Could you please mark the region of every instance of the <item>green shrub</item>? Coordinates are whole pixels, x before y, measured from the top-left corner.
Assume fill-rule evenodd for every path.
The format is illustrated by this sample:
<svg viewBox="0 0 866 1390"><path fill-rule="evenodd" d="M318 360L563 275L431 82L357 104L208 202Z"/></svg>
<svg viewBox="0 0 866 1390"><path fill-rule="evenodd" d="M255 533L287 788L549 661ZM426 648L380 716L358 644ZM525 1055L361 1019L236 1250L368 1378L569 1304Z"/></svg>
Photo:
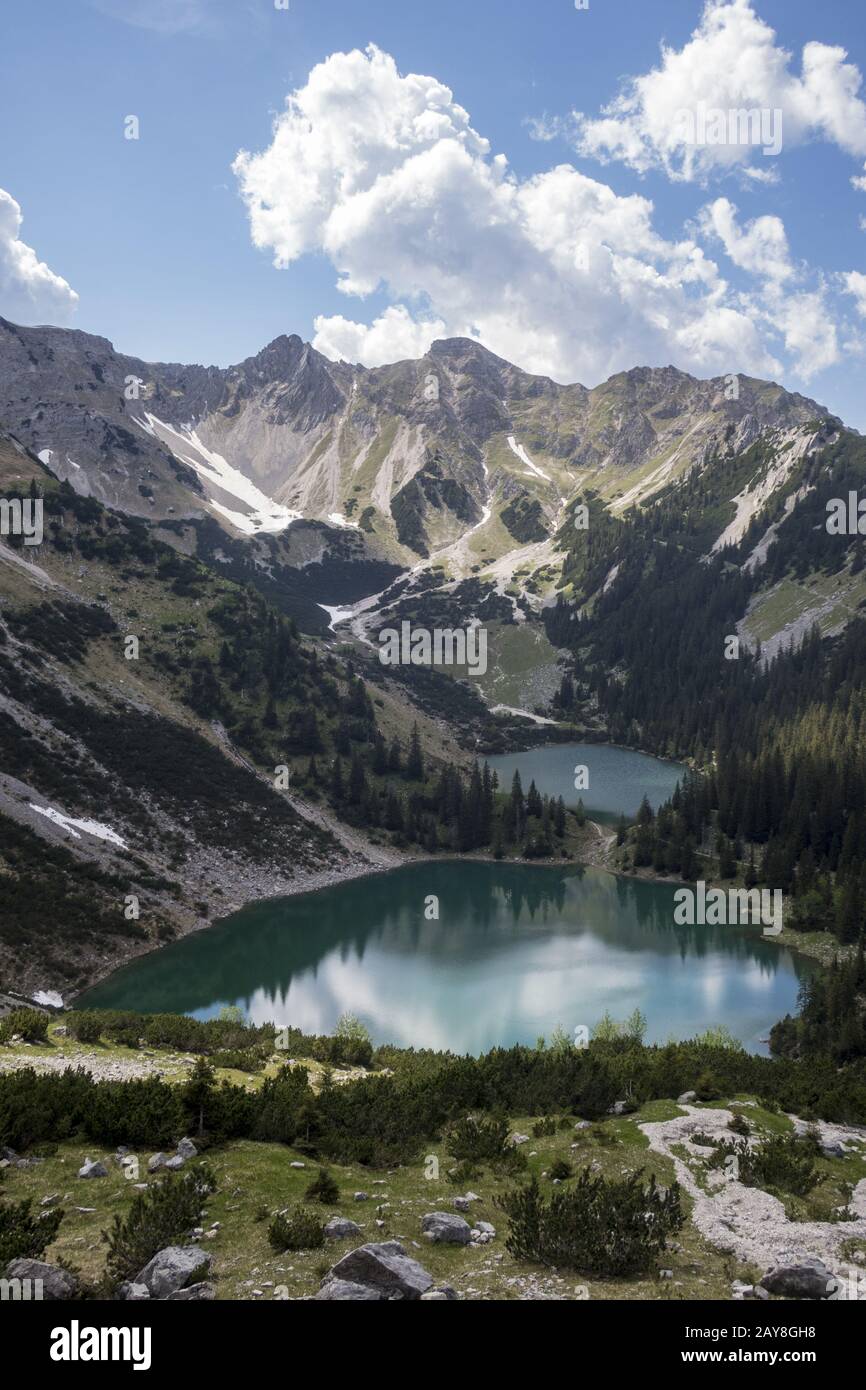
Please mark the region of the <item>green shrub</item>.
<svg viewBox="0 0 866 1390"><path fill-rule="evenodd" d="M548 1171L548 1177L552 1180L564 1181L572 1176L573 1169L571 1163L563 1159L557 1159L551 1165Z"/></svg>
<svg viewBox="0 0 866 1390"><path fill-rule="evenodd" d="M311 1212L302 1206L296 1206L292 1211L277 1213L269 1226L268 1237L271 1247L278 1253L316 1249L324 1245L324 1224Z"/></svg>
<svg viewBox="0 0 866 1390"><path fill-rule="evenodd" d="M37 1009L23 1007L13 1009L0 1020L0 1041L9 1041L14 1035L19 1035L26 1041L32 1043L41 1043L46 1041L48 1025L50 1021L49 1016Z"/></svg>
<svg viewBox="0 0 866 1390"><path fill-rule="evenodd" d="M28 1198L15 1204L0 1197L0 1276L11 1259L21 1258L40 1258L49 1244L55 1239L64 1216L64 1210L60 1208L35 1215L31 1214L32 1199Z"/></svg>
<svg viewBox="0 0 866 1390"><path fill-rule="evenodd" d="M554 1135L557 1131L557 1122L552 1118L545 1118L534 1123L532 1127L532 1135L536 1138L548 1137Z"/></svg>
<svg viewBox="0 0 866 1390"><path fill-rule="evenodd" d="M678 1183L665 1192L658 1188L653 1176L645 1188L642 1170L623 1180L607 1179L585 1168L571 1187L557 1189L546 1202L534 1178L529 1185L495 1199L496 1205L506 1213L510 1225L505 1247L514 1258L599 1277L619 1277L648 1272L654 1268L667 1238L685 1224Z"/></svg>
<svg viewBox="0 0 866 1390"><path fill-rule="evenodd" d="M116 1282L133 1279L158 1251L187 1237L200 1220L203 1201L216 1190L215 1176L206 1163L199 1163L179 1176L166 1177L145 1192L137 1194L126 1216L115 1215L110 1232L103 1232L103 1241L108 1244L107 1271Z"/></svg>
<svg viewBox="0 0 866 1390"><path fill-rule="evenodd" d="M337 1204L339 1200L339 1187L332 1175L327 1169L320 1167L317 1176L308 1186L305 1192L305 1202L317 1202L323 1205L332 1206Z"/></svg>
<svg viewBox="0 0 866 1390"><path fill-rule="evenodd" d="M489 1117L468 1115L458 1120L452 1125L447 1138L447 1150L459 1164L472 1166L485 1164L494 1169L513 1171L526 1167L526 1159L517 1147L509 1143L509 1123L507 1117L495 1114Z"/></svg>
<svg viewBox="0 0 866 1390"><path fill-rule="evenodd" d="M102 1018L98 1013L90 1011L69 1013L66 1019L66 1026L70 1034L79 1042L93 1044L99 1042L102 1034Z"/></svg>
<svg viewBox="0 0 866 1390"><path fill-rule="evenodd" d="M710 1167L723 1167L730 1156L737 1157L737 1179L746 1186L772 1189L795 1196L803 1197L824 1181L824 1176L817 1171L814 1165L814 1154L809 1144L792 1134L772 1136L759 1146L751 1148L747 1140L720 1141Z"/></svg>

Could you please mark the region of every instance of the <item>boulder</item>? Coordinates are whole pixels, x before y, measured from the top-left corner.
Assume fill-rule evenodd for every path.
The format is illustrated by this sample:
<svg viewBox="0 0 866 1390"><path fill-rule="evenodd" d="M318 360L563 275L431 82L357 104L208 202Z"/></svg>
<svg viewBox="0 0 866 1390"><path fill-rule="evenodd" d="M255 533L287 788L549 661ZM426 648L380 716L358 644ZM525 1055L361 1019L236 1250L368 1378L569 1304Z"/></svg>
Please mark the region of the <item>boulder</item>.
<svg viewBox="0 0 866 1390"><path fill-rule="evenodd" d="M150 1293L148 1289L145 1285L131 1282L125 1282L119 1286L118 1294L119 1299L123 1301L145 1301L150 1300Z"/></svg>
<svg viewBox="0 0 866 1390"><path fill-rule="evenodd" d="M136 1277L133 1282L145 1285L153 1298L166 1300L169 1295L200 1281L209 1271L213 1257L205 1253L196 1245L184 1246L171 1246L159 1251Z"/></svg>
<svg viewBox="0 0 866 1390"><path fill-rule="evenodd" d="M829 1159L841 1159L846 1157L846 1148L839 1140L829 1140L821 1143L821 1152L823 1157Z"/></svg>
<svg viewBox="0 0 866 1390"><path fill-rule="evenodd" d="M88 1158L79 1170L78 1174L79 1178L86 1179L93 1179L107 1177L108 1171L105 1165L100 1161L92 1161Z"/></svg>
<svg viewBox="0 0 866 1390"><path fill-rule="evenodd" d="M210 1301L214 1299L216 1291L214 1284L207 1282L201 1282L186 1287L168 1295L165 1301Z"/></svg>
<svg viewBox="0 0 866 1390"><path fill-rule="evenodd" d="M418 1262L407 1255L402 1245L397 1240L379 1243L367 1244L347 1253L329 1272L329 1279L370 1288L377 1291L384 1297L394 1295L410 1300L417 1300L433 1286L433 1278Z"/></svg>
<svg viewBox="0 0 866 1390"><path fill-rule="evenodd" d="M421 1301L455 1301L459 1299L458 1293L450 1285L442 1285L438 1287L430 1290L421 1296Z"/></svg>
<svg viewBox="0 0 866 1390"><path fill-rule="evenodd" d="M4 1277L8 1280L29 1280L32 1286L36 1281L41 1281L42 1289L41 1296L43 1301L66 1301L75 1297L78 1286L78 1280L66 1270L34 1259L21 1257L14 1259L7 1264Z"/></svg>
<svg viewBox="0 0 866 1390"><path fill-rule="evenodd" d="M677 1098L677 1104L681 1105L693 1103L697 1100L697 1095L695 1091L686 1091Z"/></svg>
<svg viewBox="0 0 866 1390"><path fill-rule="evenodd" d="M447 1243L463 1245L469 1244L471 1237L471 1229L469 1225L462 1217L450 1213L434 1212L425 1215L422 1219L422 1231L428 1240L434 1243Z"/></svg>
<svg viewBox="0 0 866 1390"><path fill-rule="evenodd" d="M314 1296L314 1301L386 1301L389 1295L378 1288L328 1276L320 1289Z"/></svg>
<svg viewBox="0 0 866 1390"><path fill-rule="evenodd" d="M176 1154L185 1159L190 1159L196 1157L198 1152L192 1140L185 1137L180 1140L176 1147Z"/></svg>
<svg viewBox="0 0 866 1390"><path fill-rule="evenodd" d="M165 1161L164 1166L165 1170L170 1171L178 1171L184 1166L186 1159L181 1155L175 1155Z"/></svg>
<svg viewBox="0 0 866 1390"><path fill-rule="evenodd" d="M770 1293L794 1299L826 1299L838 1289L838 1282L820 1259L804 1256L786 1256L781 1263L764 1275L758 1285Z"/></svg>
<svg viewBox="0 0 866 1390"><path fill-rule="evenodd" d="M359 1191L354 1193L354 1198L352 1199L356 1202L365 1202L369 1200L368 1194L364 1192Z"/></svg>
<svg viewBox="0 0 866 1390"><path fill-rule="evenodd" d="M327 1223L324 1230L325 1237L329 1239L345 1239L361 1235L361 1228L357 1223L347 1218L339 1216L334 1216Z"/></svg>
<svg viewBox="0 0 866 1390"><path fill-rule="evenodd" d="M525 1143L529 1142L529 1136L514 1132L516 1133L509 1134L507 1142L513 1146L519 1146Z"/></svg>
<svg viewBox="0 0 866 1390"><path fill-rule="evenodd" d="M165 1167L167 1161L167 1157L163 1152L158 1152L151 1157L148 1161L148 1172L151 1173L159 1171Z"/></svg>

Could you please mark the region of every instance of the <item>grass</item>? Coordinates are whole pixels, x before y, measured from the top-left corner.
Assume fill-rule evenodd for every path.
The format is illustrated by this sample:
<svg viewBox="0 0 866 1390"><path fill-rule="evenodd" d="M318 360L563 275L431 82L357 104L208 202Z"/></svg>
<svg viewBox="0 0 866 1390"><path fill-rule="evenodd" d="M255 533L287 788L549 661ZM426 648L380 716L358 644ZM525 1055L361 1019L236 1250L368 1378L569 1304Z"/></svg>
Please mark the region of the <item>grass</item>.
<svg viewBox="0 0 866 1390"><path fill-rule="evenodd" d="M315 1209L326 1220L333 1214L345 1215L363 1227L360 1237L328 1243L323 1250L276 1255L269 1245L262 1207L270 1213L300 1201L318 1165L307 1157L281 1145L237 1142L207 1152L207 1160L217 1174L218 1190L206 1203L205 1231L219 1221L218 1234L200 1243L213 1256L218 1300L309 1296L317 1291L323 1270L360 1242L398 1238L439 1283L450 1282L465 1299L510 1300L537 1289L541 1296L578 1300L588 1297L618 1300L729 1299L731 1281L745 1272L731 1257L710 1247L689 1223L679 1232L677 1249L665 1253L660 1264L673 1272L672 1280L653 1277L588 1281L575 1271L555 1271L513 1260L505 1249L507 1221L492 1199L512 1184L483 1170L466 1185L482 1197L472 1208L472 1219L490 1221L498 1231L495 1241L477 1249L429 1244L421 1235L421 1217L432 1210L454 1211L450 1201L467 1187L453 1187L445 1176L451 1161L441 1143L430 1147L441 1165L439 1181L426 1179L426 1155L413 1165L385 1171L331 1165L341 1193L336 1207ZM115 1213L127 1211L136 1190L111 1160L107 1179L79 1180L76 1173L86 1157L107 1157L91 1147L69 1142L34 1169L7 1169L4 1192L10 1198L34 1197L37 1206L44 1195L56 1193L67 1214L46 1259L73 1263L87 1281L96 1281L103 1271L106 1248L100 1239ZM541 1177L556 1158L571 1159L577 1168L589 1162L609 1177L622 1177L644 1166L666 1185L674 1178L671 1162L647 1152L647 1141L637 1126L640 1121L671 1118L679 1111L671 1101L653 1102L634 1116L610 1119L588 1131L568 1130L524 1144L529 1173ZM532 1117L513 1117L512 1129L531 1134ZM369 1202L354 1202L354 1191L369 1193ZM140 1155L142 1179L146 1176L146 1155ZM292 1161L304 1161L305 1169L291 1168Z"/></svg>

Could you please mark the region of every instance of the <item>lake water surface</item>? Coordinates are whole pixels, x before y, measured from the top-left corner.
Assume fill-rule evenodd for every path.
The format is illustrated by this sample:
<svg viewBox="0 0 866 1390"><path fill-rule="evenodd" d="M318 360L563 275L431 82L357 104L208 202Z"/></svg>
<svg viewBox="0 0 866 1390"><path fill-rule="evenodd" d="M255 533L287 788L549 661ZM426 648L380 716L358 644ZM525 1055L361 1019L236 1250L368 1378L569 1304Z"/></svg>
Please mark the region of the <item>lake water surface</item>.
<svg viewBox="0 0 866 1390"><path fill-rule="evenodd" d="M239 1005L253 1021L287 1023L311 1033L329 1033L344 1010L361 1017L376 1041L478 1053L500 1044L531 1043L556 1028L592 1027L606 1011L622 1020L638 1006L648 1018L647 1041L689 1037L722 1022L752 1051L765 1051L759 1041L780 1016L795 1011L800 975L810 964L761 937L759 928L677 927L673 923L674 886L618 877L596 869L469 861L423 863L296 897L253 905L212 927L132 963L81 997L81 1006L187 1013L207 1019L226 1005ZM425 920L425 901L432 894L439 899L439 921Z"/></svg>
<svg viewBox="0 0 866 1390"><path fill-rule="evenodd" d="M539 747L525 752L495 756L488 759L491 769L497 771L501 790L509 790L515 770L519 770L524 793L534 779L539 792L563 798L567 806L575 806L581 798L587 813L597 820L609 823L617 821L621 814L633 819L645 794L654 810L669 798L687 770L683 765L607 744L574 743ZM588 768L589 785L586 790L575 790L575 770L579 765Z"/></svg>

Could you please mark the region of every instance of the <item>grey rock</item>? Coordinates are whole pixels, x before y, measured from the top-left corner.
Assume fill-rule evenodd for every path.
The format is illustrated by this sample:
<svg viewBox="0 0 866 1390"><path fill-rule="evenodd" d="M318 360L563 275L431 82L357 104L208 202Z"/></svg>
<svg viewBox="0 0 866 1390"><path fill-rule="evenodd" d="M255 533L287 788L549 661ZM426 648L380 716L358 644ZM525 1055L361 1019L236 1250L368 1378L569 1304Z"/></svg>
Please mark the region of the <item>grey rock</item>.
<svg viewBox="0 0 866 1390"><path fill-rule="evenodd" d="M841 1142L837 1140L821 1142L821 1152L824 1157L830 1159L840 1159L846 1157L846 1148Z"/></svg>
<svg viewBox="0 0 866 1390"><path fill-rule="evenodd" d="M163 1152L158 1152L151 1157L148 1161L148 1172L151 1173L161 1170L166 1166L167 1157Z"/></svg>
<svg viewBox="0 0 866 1390"><path fill-rule="evenodd" d="M697 1095L695 1091L686 1091L677 1098L677 1104L681 1105L693 1103L697 1099Z"/></svg>
<svg viewBox="0 0 866 1390"><path fill-rule="evenodd" d="M213 1258L201 1250L197 1245L167 1247L156 1254L136 1277L134 1282L145 1285L153 1298L167 1299L169 1295L200 1281L209 1271Z"/></svg>
<svg viewBox="0 0 866 1390"><path fill-rule="evenodd" d="M789 1262L781 1263L763 1276L758 1285L770 1293L794 1299L826 1299L839 1288L837 1281L821 1260L804 1256L792 1256Z"/></svg>
<svg viewBox="0 0 866 1390"><path fill-rule="evenodd" d="M397 1240L373 1244L367 1244L347 1253L330 1271L331 1278L377 1290L386 1297L397 1295L409 1300L417 1300L434 1285L433 1278L418 1262L407 1255L402 1245Z"/></svg>
<svg viewBox="0 0 866 1390"><path fill-rule="evenodd" d="M328 1277L320 1289L314 1296L314 1301L387 1301L389 1295L378 1288L368 1285L360 1284L337 1278Z"/></svg>
<svg viewBox="0 0 866 1390"><path fill-rule="evenodd" d="M192 1140L186 1137L180 1140L176 1147L176 1154L185 1159L190 1159L196 1157L198 1152Z"/></svg>
<svg viewBox="0 0 866 1390"><path fill-rule="evenodd" d="M201 1282L178 1290L168 1295L165 1301L214 1301L216 1291L214 1285L209 1282Z"/></svg>
<svg viewBox="0 0 866 1390"><path fill-rule="evenodd" d="M146 1285L132 1282L126 1282L121 1284L118 1290L118 1297L123 1301L146 1301L150 1300L150 1293Z"/></svg>
<svg viewBox="0 0 866 1390"><path fill-rule="evenodd" d="M433 1243L446 1243L464 1245L468 1244L472 1238L470 1225L461 1217L452 1213L434 1212L425 1215L422 1219L422 1233Z"/></svg>
<svg viewBox="0 0 866 1390"><path fill-rule="evenodd" d="M185 1158L181 1155L176 1155L166 1160L164 1167L167 1171L179 1171L185 1164Z"/></svg>
<svg viewBox="0 0 866 1390"><path fill-rule="evenodd" d="M442 1285L429 1291L421 1296L421 1301L455 1301L459 1300L459 1295L450 1285Z"/></svg>
<svg viewBox="0 0 866 1390"><path fill-rule="evenodd" d="M466 1196L459 1196L452 1199L452 1205L459 1211L468 1211L471 1207L471 1202Z"/></svg>
<svg viewBox="0 0 866 1390"><path fill-rule="evenodd" d="M78 1174L79 1178L86 1179L92 1179L108 1177L108 1170L101 1161L93 1161L86 1159L84 1164L79 1170Z"/></svg>
<svg viewBox="0 0 866 1390"><path fill-rule="evenodd" d="M496 1232L494 1226L489 1222L478 1220L476 1224L477 1229L483 1234L495 1236Z"/></svg>
<svg viewBox="0 0 866 1390"><path fill-rule="evenodd" d="M513 1146L519 1146L530 1141L528 1136L516 1132L509 1135L507 1142Z"/></svg>
<svg viewBox="0 0 866 1390"><path fill-rule="evenodd" d="M66 1301L75 1297L78 1287L78 1281L74 1276L62 1268L30 1258L15 1258L7 1264L4 1277L8 1280L30 1280L31 1286L38 1281L42 1282L42 1301Z"/></svg>
<svg viewBox="0 0 866 1390"><path fill-rule="evenodd" d="M352 1199L356 1202L365 1202L369 1200L369 1197L367 1193L358 1191L354 1193L354 1198Z"/></svg>
<svg viewBox="0 0 866 1390"><path fill-rule="evenodd" d="M345 1239L360 1235L361 1229L357 1223L345 1217L334 1216L327 1223L324 1229L325 1236L329 1239Z"/></svg>

